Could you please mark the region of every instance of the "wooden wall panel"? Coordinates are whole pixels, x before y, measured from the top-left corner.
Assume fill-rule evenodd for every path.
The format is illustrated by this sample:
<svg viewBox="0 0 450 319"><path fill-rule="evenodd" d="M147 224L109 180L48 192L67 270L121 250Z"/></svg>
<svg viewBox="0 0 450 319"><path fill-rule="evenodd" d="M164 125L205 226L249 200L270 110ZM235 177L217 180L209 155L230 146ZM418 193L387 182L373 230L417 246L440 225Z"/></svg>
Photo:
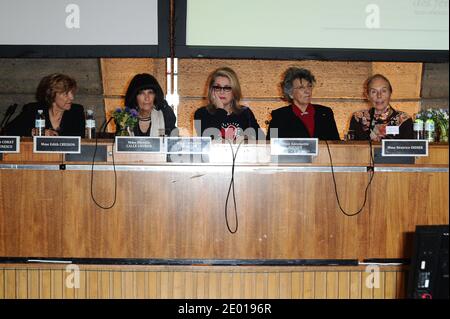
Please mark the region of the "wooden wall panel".
<svg viewBox="0 0 450 319"><path fill-rule="evenodd" d="M108 120L112 117L112 113L118 108L120 107L120 108L124 107L125 101L124 97L109 97L104 99L105 109L105 115ZM106 127L106 132L115 132L116 130L116 126L114 120L111 120L108 124L107 129ZM100 126L102 124L99 124L99 128Z"/></svg>
<svg viewBox="0 0 450 319"><path fill-rule="evenodd" d="M129 84L134 75L141 73L149 73L156 77L164 92L167 92L166 83L166 59L136 58L136 59L110 58L107 59L100 59L104 97L105 111L105 118L109 119L113 111L118 107L124 106L124 98ZM108 126L107 132L115 132L115 125L113 121Z"/></svg>
<svg viewBox="0 0 450 319"><path fill-rule="evenodd" d="M26 257L50 255L54 254L58 255L61 251L62 230L60 226L62 222L62 213L63 204L61 200L63 191L62 184L62 176L60 171L32 171L23 170L19 171L2 171L0 177L1 200L0 207L0 251L2 256L22 256ZM10 194L27 194L20 199ZM16 240L8 240L15 236Z"/></svg>
<svg viewBox="0 0 450 319"><path fill-rule="evenodd" d="M372 74L380 73L387 77L390 81L393 89L392 99L419 99L420 97L423 63L408 63L386 62L372 62Z"/></svg>
<svg viewBox="0 0 450 319"><path fill-rule="evenodd" d="M31 299L39 299L40 297L40 291L39 272L37 271L27 271L28 277L27 285L28 289L28 298ZM63 293L63 297L68 297L64 295Z"/></svg>
<svg viewBox="0 0 450 319"><path fill-rule="evenodd" d="M351 287L350 283L351 273L349 272L338 272L338 298L341 299L350 299L350 295Z"/></svg>
<svg viewBox="0 0 450 319"><path fill-rule="evenodd" d="M384 288L385 299L395 299L396 297L396 289L394 288L397 282L396 279L396 273L394 272L387 272L385 275L385 290Z"/></svg>
<svg viewBox="0 0 450 319"><path fill-rule="evenodd" d="M188 59L179 59L179 67L178 71L179 81L179 94L183 97L205 97L207 92L207 78L216 68L227 66L235 70L239 78L244 98L266 98L277 99L282 96L280 84L284 73L290 65L310 69L315 76L317 81L315 92L315 98L362 98L362 84L370 73L372 63L366 62L336 62L302 61L254 60Z"/></svg>
<svg viewBox="0 0 450 319"><path fill-rule="evenodd" d="M398 255L401 251L412 254L413 234L416 225L433 225L448 224L448 216L436 214L436 210L448 210L449 203L447 193L448 195L448 174L440 174L432 179L431 174L406 174L394 173L382 174L376 173L373 182L372 197L381 199L377 201L371 201L370 218L371 231L370 236L370 252L375 255L368 256L368 258L389 258ZM437 196L432 199L425 198L417 194L435 194L442 191L443 196ZM378 234L385 234L382 238ZM403 191L398 191L400 186ZM403 214L406 210L409 214Z"/></svg>
<svg viewBox="0 0 450 319"><path fill-rule="evenodd" d="M45 298L56 299L107 299L112 298L189 299L231 298L248 299L341 299L354 298L371 299L404 298L407 276L407 271L400 266L380 267L380 282L378 287L367 287L365 283L368 274L363 266L347 267L251 267L169 266L94 266L80 265L80 288L68 288L65 283L68 274L61 265L38 265L26 264L8 265L2 264L0 268L0 299L41 299Z"/></svg>
<svg viewBox="0 0 450 319"><path fill-rule="evenodd" d="M104 95L109 96L125 96L126 90L133 76L139 73L150 73L156 78L163 89L166 93L166 59L136 58L131 59L117 58L104 58L100 60L102 74L102 78Z"/></svg>
<svg viewBox="0 0 450 319"><path fill-rule="evenodd" d="M392 81L393 86L400 86L400 90L393 89L396 93L393 103L395 107L412 115L420 109L418 98L420 94L421 63L377 63L353 62L286 61L222 60L186 59L180 60L179 75L179 92L180 96L179 117L179 127L183 128L183 133L192 134L192 126L193 114L198 107L205 104L206 88L207 77L216 67L229 66L236 70L240 78L244 96L243 104L251 107L254 112L261 127L266 128L272 110L287 104L281 100L282 93L279 85L281 81L283 72L291 65L297 65L308 68L316 75L318 81L314 94L314 103L327 105L333 108L341 138L348 127L351 113L358 110L368 108L364 98L364 90L363 85L368 76L378 72L385 73ZM401 99L413 99L412 103L403 103Z"/></svg>
<svg viewBox="0 0 450 319"><path fill-rule="evenodd" d="M116 206L107 212L95 206L90 196L90 171L2 171L2 213L0 217L1 238L0 253L3 256L47 257L138 258L359 258L408 258L411 253L411 242L408 237L418 224L448 224L448 173L409 173L377 172L372 183L368 205L357 217L346 217L338 209L331 177L328 173L286 172L266 174L238 171L235 180L240 228L236 235L228 234L223 215L225 197L229 181L229 170L219 168L215 171L203 172L199 166L196 170L181 172L117 172L118 191ZM346 211L355 212L362 203L368 177L367 173L335 173L341 204ZM114 200L113 172L95 171L94 192L97 201L106 206ZM16 186L15 194L34 194L26 200L6 196ZM253 194L270 194L270 196L245 196L250 188ZM203 194L207 200L197 202L198 194ZM311 192L321 196L311 202Z"/></svg>
<svg viewBox="0 0 450 319"><path fill-rule="evenodd" d="M118 190L116 208L106 211L95 206L90 193L90 171L56 171L2 170L0 200L0 255L34 257L162 258L359 258L408 258L411 253L409 235L418 224L448 224L448 173L407 173L377 172L372 185L368 204L358 217L345 217L337 206L332 180L329 173L271 171L267 173L237 169L235 178L240 228L235 236L228 233L223 215L225 197L229 181L229 167L217 167L207 170L202 166L185 166L183 171L173 170L169 167L160 172L145 172L117 171ZM354 212L361 206L368 173L336 173L336 181L342 207L349 212ZM367 146L357 143L350 146L343 143L332 143L331 148L336 165L367 165ZM93 188L96 200L104 206L111 204L114 196L114 172L95 171ZM430 153L443 153L446 157L436 162L440 168L448 163L448 145L432 146ZM328 165L327 153L321 143L321 153L314 165ZM312 202L311 194L321 194ZM205 197L203 201L196 200L200 194ZM358 162L352 162L347 156L353 157Z"/></svg>
<svg viewBox="0 0 450 319"><path fill-rule="evenodd" d="M298 61L219 59L179 59L178 78L178 92L180 99L177 117L182 136L193 135L192 125L193 115L198 107L205 105L206 88L208 75L218 67L227 66L233 68L238 74L244 95L243 104L251 107L254 112L261 127L266 128L270 113L274 109L287 104L281 99L282 93L280 86L283 74L289 66L298 66L310 69L316 75L317 83L314 93L314 103L320 103L332 107L335 112L336 120L342 139L344 131L348 128L349 119L352 112L367 107L364 97L364 82L372 74L381 73L387 76L391 81L394 89L393 100L393 106L412 115L420 109L420 92L422 73L422 63L351 62L315 61ZM101 59L101 64L105 101L105 112L107 119L112 109L123 104L123 98L127 86L133 75L137 73L148 72L154 74L166 92L165 59ZM108 131L115 129L110 125Z"/></svg>

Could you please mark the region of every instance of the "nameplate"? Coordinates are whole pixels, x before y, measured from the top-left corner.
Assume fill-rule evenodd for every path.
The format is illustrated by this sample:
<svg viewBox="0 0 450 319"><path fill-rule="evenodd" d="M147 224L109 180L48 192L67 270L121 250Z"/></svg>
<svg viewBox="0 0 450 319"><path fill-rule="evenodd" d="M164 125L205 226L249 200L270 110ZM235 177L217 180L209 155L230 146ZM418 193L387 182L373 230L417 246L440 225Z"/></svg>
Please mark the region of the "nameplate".
<svg viewBox="0 0 450 319"><path fill-rule="evenodd" d="M118 153L161 153L163 148L162 147L163 143L161 137L145 137L147 136L138 137L116 136L115 145L115 151Z"/></svg>
<svg viewBox="0 0 450 319"><path fill-rule="evenodd" d="M318 138L271 138L271 155L288 155L317 156L318 154Z"/></svg>
<svg viewBox="0 0 450 319"><path fill-rule="evenodd" d="M0 139L0 153L19 153L20 151L20 137L18 136L1 136Z"/></svg>
<svg viewBox="0 0 450 319"><path fill-rule="evenodd" d="M98 162L107 162L107 145L81 145L81 153L77 154L66 154L64 158L66 162L93 162L91 161ZM93 157L95 153L95 158Z"/></svg>
<svg viewBox="0 0 450 319"><path fill-rule="evenodd" d="M79 154L81 151L80 142L81 138L72 136L34 136L33 141L33 153L56 153L75 154Z"/></svg>
<svg viewBox="0 0 450 319"><path fill-rule="evenodd" d="M428 140L396 140L382 139L382 156L396 156L409 157L424 156L428 156Z"/></svg>
<svg viewBox="0 0 450 319"><path fill-rule="evenodd" d="M211 147L211 137L167 137L166 140L166 150L167 154L209 154Z"/></svg>

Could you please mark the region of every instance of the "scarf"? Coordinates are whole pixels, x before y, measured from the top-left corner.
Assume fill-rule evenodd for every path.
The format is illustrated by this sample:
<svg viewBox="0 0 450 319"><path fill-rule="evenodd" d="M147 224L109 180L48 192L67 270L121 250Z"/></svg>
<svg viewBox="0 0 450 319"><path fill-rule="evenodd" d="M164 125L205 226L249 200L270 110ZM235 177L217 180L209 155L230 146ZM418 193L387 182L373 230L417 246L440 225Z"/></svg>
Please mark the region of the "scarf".
<svg viewBox="0 0 450 319"><path fill-rule="evenodd" d="M150 136L153 137L157 137L165 135L165 128L164 117L163 112L159 110L159 111L154 108L151 113L151 121Z"/></svg>

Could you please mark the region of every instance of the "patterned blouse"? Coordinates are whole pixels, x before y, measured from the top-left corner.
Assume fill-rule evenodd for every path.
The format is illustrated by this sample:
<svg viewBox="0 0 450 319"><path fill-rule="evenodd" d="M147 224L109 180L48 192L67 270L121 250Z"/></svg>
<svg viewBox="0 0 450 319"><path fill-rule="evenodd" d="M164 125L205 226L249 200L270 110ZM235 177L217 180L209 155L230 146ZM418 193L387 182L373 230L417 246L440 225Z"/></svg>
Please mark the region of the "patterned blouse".
<svg viewBox="0 0 450 319"><path fill-rule="evenodd" d="M413 132L413 123L411 118L406 112L397 111L390 106L389 106L386 111L380 114L375 114L374 109L364 110L353 113L351 120L349 129L354 131L356 140L369 140L369 132L371 125L371 116L373 113L372 125L372 129L370 132L370 137L372 141L380 141L383 139L412 139L414 135ZM399 134L395 135L390 135L386 134L386 126L395 126L399 127Z"/></svg>

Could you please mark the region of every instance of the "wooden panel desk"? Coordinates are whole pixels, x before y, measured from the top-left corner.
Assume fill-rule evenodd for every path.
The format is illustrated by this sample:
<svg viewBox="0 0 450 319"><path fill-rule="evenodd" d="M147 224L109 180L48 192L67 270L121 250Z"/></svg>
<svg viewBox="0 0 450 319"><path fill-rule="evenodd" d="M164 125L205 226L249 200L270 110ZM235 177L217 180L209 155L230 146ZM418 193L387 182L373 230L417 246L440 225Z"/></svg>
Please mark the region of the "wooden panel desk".
<svg viewBox="0 0 450 319"><path fill-rule="evenodd" d="M231 150L228 144L214 144L209 163L187 164L166 163L165 155L150 155L116 154L117 198L114 208L107 210L97 207L91 197L91 162L67 162L63 155L32 154L32 141L26 140L21 143L21 154L4 154L0 166L0 257L104 258L221 259L326 259L407 258L411 256L412 243L410 236L416 225L449 223L448 144L434 144L430 146L430 157L416 159L415 165L375 164L375 175L368 192L367 204L358 216L349 217L342 214L337 204L326 143L320 142L318 156L309 164L278 164L270 162L270 145L242 145L238 153L235 174L235 186L239 227L235 235L227 230L224 209L231 176ZM338 191L342 208L354 213L362 204L369 175L368 170L370 155L368 142L330 142L330 150L333 160ZM112 146L110 141L103 141L109 151L107 161L95 165L92 188L96 201L107 207L114 200L115 180L111 154ZM231 199L228 206L230 225L234 226L233 203ZM65 170L60 170L60 164L65 164ZM82 143L93 145L88 140Z"/></svg>

